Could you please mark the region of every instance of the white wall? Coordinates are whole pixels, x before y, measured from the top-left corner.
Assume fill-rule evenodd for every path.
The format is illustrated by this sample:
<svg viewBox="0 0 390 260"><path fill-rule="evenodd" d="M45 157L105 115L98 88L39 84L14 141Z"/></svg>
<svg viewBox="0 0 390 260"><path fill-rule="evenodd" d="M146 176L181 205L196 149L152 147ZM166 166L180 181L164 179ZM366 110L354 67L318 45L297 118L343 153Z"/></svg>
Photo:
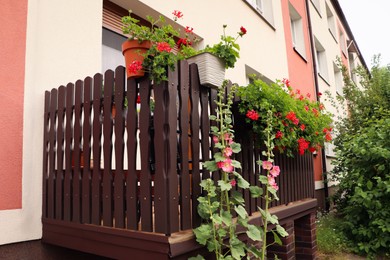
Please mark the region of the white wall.
<svg viewBox="0 0 390 260"><path fill-rule="evenodd" d="M23 152L22 209L0 211L0 245L10 243L41 238L42 233L41 217L42 207L42 181L43 117L44 91L93 75L101 70L102 1L90 0L29 0L28 7L25 84L24 105Z"/></svg>

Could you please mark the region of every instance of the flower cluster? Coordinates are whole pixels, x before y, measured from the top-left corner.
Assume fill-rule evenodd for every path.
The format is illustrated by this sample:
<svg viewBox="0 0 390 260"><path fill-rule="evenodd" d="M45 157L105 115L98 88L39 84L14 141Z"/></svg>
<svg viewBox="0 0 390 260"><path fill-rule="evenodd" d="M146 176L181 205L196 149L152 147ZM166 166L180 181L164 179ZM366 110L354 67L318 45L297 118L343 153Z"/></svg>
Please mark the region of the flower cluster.
<svg viewBox="0 0 390 260"><path fill-rule="evenodd" d="M253 82L247 86L239 88L238 94L241 99L239 109L241 113L246 115L247 120L252 126L260 145L264 143L262 132L264 131L267 111L272 111L273 136L275 148L282 152L286 152L291 157L296 150L301 156L307 151L313 153L324 146L324 142L332 141L332 129L329 125L332 123L331 114L326 111L324 105L318 101L312 101L310 93L304 94L298 89L293 89L289 80L285 79L274 84L269 85L255 78ZM318 92L318 97L322 94Z"/></svg>
<svg viewBox="0 0 390 260"><path fill-rule="evenodd" d="M277 191L279 188L275 180L276 177L279 176L280 172L280 170L279 166L274 166L272 162L270 161L263 161L262 164L262 168L265 170L267 170L267 177L268 183L271 187Z"/></svg>

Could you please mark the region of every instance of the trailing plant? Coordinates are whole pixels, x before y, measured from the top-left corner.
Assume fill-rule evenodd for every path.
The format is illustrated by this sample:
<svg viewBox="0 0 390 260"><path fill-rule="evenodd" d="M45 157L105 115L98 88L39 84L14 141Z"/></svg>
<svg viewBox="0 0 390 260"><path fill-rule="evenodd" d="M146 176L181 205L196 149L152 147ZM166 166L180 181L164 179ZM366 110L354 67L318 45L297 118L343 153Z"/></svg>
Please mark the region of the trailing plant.
<svg viewBox="0 0 390 260"><path fill-rule="evenodd" d="M204 221L194 232L197 242L206 246L210 252L214 252L216 259L238 259L254 257L258 259L266 259L266 247L275 243L282 244L278 235L285 236L289 235L278 223L278 218L269 212L269 204L273 199L278 199L277 194L278 187L275 179L281 171L278 166L273 165L273 142L271 118L273 113L269 112L269 123L264 131L267 149L264 154L268 160L256 162L266 170L266 175L259 176L259 181L264 185L264 190L257 186L251 186L236 170L241 168L241 164L231 157L241 151L240 144L234 142L234 134L232 124L232 114L231 110L233 93L235 92L235 87L229 92L225 102L225 94L226 80L218 92L216 116L210 115L210 119L216 121L217 125L212 127L213 141L218 151L213 155L213 160L205 162L203 166L212 173L220 172L220 180L215 183L211 178L202 180L201 185L205 195L198 198L198 213ZM253 198L262 198L265 203L265 209L259 208L263 225L262 227L250 224L248 214L245 209L245 202L241 193L232 188L236 185L243 190L248 189ZM262 242L261 248L243 242L238 238L237 227L242 227L247 236L254 242ZM274 234L274 242L267 244L268 223L274 224L276 228L270 231ZM203 259L202 255L191 259ZM238 217L233 218L233 211Z"/></svg>
<svg viewBox="0 0 390 260"><path fill-rule="evenodd" d="M262 146L265 140L262 134L267 127L268 111L273 112L272 121L272 134L274 137L275 148L281 152L285 152L291 157L296 150L302 156L307 150L313 153L323 147L324 143L332 140L332 127L330 127L332 120L332 115L326 111L324 105L317 101L312 101L309 93L305 94L298 89L294 90L290 84L289 80L284 79L273 84L268 84L260 80L253 77L253 81L249 85L238 88L238 95L241 100L239 107L239 111L246 116L246 122L253 127L253 131L258 137L258 144Z"/></svg>

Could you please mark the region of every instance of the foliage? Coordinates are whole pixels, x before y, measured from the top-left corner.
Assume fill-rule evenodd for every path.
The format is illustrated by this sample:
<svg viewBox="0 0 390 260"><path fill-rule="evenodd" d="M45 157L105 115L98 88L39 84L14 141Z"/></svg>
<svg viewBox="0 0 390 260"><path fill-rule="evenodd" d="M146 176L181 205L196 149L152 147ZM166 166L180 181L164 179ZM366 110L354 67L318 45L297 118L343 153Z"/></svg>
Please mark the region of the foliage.
<svg viewBox="0 0 390 260"><path fill-rule="evenodd" d="M263 169L267 170L267 174L259 176L259 181L265 186L264 190L257 186L252 186L235 170L241 168L241 163L231 158L236 153L241 151L240 145L234 141L234 133L232 129L231 107L234 88L229 93L225 103L225 82L218 92L216 116L210 116L211 120L216 121L217 125L212 128L214 146L220 151L214 154L214 159L204 163L204 167L211 172L221 172L221 179L216 183L211 179L206 179L201 182L201 186L206 195L199 197L198 213L205 222L193 231L199 244L205 245L210 252L214 252L217 260L222 259L241 259L244 257L254 257L258 259L266 259L266 249L267 245L266 236L268 232L268 223L275 224L275 230L270 230L274 235L275 240L273 243L282 243L278 235L285 236L287 235L286 231L278 224L278 220L276 216L270 214L268 208L269 204L272 200L277 199L277 185L274 178L279 174L279 167L273 165L272 155L272 142L273 138L269 133L271 132L270 128L264 129L267 137L269 148L265 154L268 160L257 164L262 165ZM245 209L244 200L241 193L233 188L237 185L241 190L249 189L251 196L258 198L260 197L265 200L265 209L259 208L264 226L260 227L248 223L248 214ZM261 250L253 245L243 243L238 237L237 230L238 225L244 228L246 235L253 241L263 241ZM204 259L200 256L192 259ZM233 211L238 217L233 218Z"/></svg>
<svg viewBox="0 0 390 260"><path fill-rule="evenodd" d="M258 136L259 145L263 145L264 141L262 133L266 127L267 116L267 111L272 111L272 121L273 129L271 134L275 137L275 146L281 152L286 152L290 157L296 150L302 155L306 151L314 152L323 147L324 143L332 140L330 123L332 122L331 115L325 111L324 105L319 102L310 100L310 94L305 95L298 90L294 91L290 85L289 81L285 79L274 84L268 84L260 80L254 78L252 83L238 89L238 95L241 99L239 106L239 111L247 117L246 122L252 125L254 133Z"/></svg>
<svg viewBox="0 0 390 260"><path fill-rule="evenodd" d="M246 29L241 27L237 37L227 36L225 34L226 25L223 26L224 31L220 42L212 46L208 46L203 50L196 51L192 46L199 41L194 33L192 27L186 26L183 33L178 29L173 28L171 24L166 23L165 19L161 14L157 20L150 16L145 17L151 26L142 25L139 20L131 16L132 11L129 11L129 15L122 17L123 28L122 26L123 33L129 35L128 40L137 40L140 42L147 41L151 41L151 47L144 55L144 60L142 64L133 62L128 69L132 72L136 72L142 70L149 72L151 78L158 83L162 81L167 81L167 68L174 70L177 63L177 61L188 58L202 52L206 51L211 53L222 59L225 63L225 68L233 68L235 63L239 57L240 46L235 42L240 37L246 34ZM183 13L176 10L172 13L175 22L183 17ZM172 51L176 48L177 52Z"/></svg>
<svg viewBox="0 0 390 260"><path fill-rule="evenodd" d="M147 20L150 24L150 26L142 25L139 20L131 16L132 11L129 11L129 15L122 17L123 28L122 26L123 33L129 35L128 40L138 40L140 43L144 41L151 41L151 47L144 56L144 60L142 64L132 63L128 69L132 71L144 70L150 73L150 77L158 83L167 80L167 68L174 70L178 60L180 60L196 54L196 51L191 47L192 43L189 35L193 35L192 29L186 28L185 38L180 38L176 43L176 38L180 37L180 31L176 29L171 25L166 22L164 17L160 15L157 20L150 16L147 16ZM183 14L179 11L174 11L173 13L175 22L179 18L183 18ZM179 50L178 54L172 51L176 45ZM191 40L195 41L195 38Z"/></svg>
<svg viewBox="0 0 390 260"><path fill-rule="evenodd" d="M345 242L347 240L344 236L342 232L340 231L339 226L344 222L333 214L329 213L328 214L320 215L318 218L316 229L317 233L316 233L318 248L321 253L328 254L337 254L348 251L347 246Z"/></svg>
<svg viewBox="0 0 390 260"><path fill-rule="evenodd" d="M344 100L348 105L348 111L350 116L342 120L337 126L340 130L340 134L336 139L337 158L334 162L335 166L333 172L340 182L338 191L335 196L336 208L340 216L344 219L344 223L340 226L350 242L349 244L356 253L367 254L370 258L382 253L390 254L390 133L390 67L381 68L374 65L371 74L371 78L366 74L361 74L363 87L359 89L346 73L346 68L343 68L345 85L343 94Z"/></svg>
<svg viewBox="0 0 390 260"><path fill-rule="evenodd" d="M235 38L232 36L226 35L225 30L227 26L228 25L223 25L223 33L221 36L221 42L217 43L212 46L206 46L205 50L203 51L208 52L209 52L215 55L223 60L225 64L225 68L234 68L234 66L236 62L239 57L240 46L236 42L239 37L243 37L247 32L247 30L243 27L240 28L240 30Z"/></svg>

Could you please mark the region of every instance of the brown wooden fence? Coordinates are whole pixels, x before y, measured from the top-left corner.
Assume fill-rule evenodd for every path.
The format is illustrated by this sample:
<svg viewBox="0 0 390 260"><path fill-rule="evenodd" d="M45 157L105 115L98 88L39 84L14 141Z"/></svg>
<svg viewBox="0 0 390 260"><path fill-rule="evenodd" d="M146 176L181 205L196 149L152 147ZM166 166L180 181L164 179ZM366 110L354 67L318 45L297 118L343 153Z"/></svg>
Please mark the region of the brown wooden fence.
<svg viewBox="0 0 390 260"><path fill-rule="evenodd" d="M200 219L197 213L197 199L202 193L199 185L200 179L209 178L218 179L218 173L211 173L202 167L202 162L210 159L213 149L210 137L210 127L214 122L209 120L209 115L215 111L216 90L200 85L196 65L181 61L174 72L169 72L169 81L154 86L147 77L126 80L124 67L119 67L114 71L106 71L104 75L98 74L45 93L43 175L43 218L78 223L90 224L116 228L170 234L177 231L190 229L199 225ZM280 189L280 200L272 206L314 197L314 187L312 159L310 155L300 156L293 158L277 155L276 162L283 170L277 179ZM243 165L242 174L252 184L258 184L259 167L254 164L261 154L254 146L253 139L248 129L236 128L236 140L242 144L242 152L237 156ZM245 192L246 208L254 213L261 204L260 199L253 199Z"/></svg>

